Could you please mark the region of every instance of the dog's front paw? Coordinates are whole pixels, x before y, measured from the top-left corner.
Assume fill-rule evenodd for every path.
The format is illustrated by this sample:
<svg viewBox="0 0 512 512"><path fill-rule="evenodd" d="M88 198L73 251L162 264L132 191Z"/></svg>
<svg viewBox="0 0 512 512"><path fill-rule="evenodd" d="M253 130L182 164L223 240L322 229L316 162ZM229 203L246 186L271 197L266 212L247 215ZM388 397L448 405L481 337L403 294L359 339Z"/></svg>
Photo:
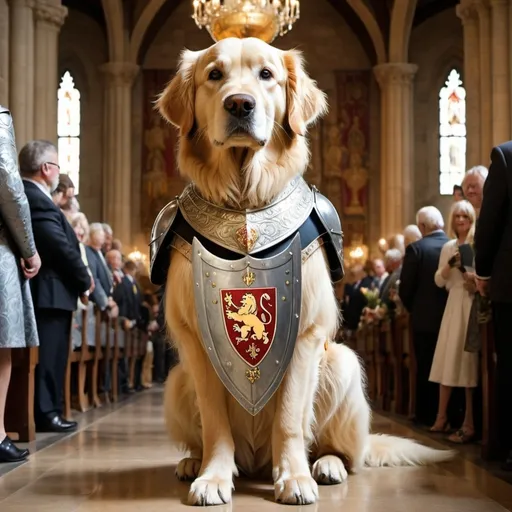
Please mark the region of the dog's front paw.
<svg viewBox="0 0 512 512"><path fill-rule="evenodd" d="M318 459L313 465L312 472L313 477L318 484L328 485L339 484L346 480L348 476L347 471L342 461L339 457L332 455L327 455Z"/></svg>
<svg viewBox="0 0 512 512"><path fill-rule="evenodd" d="M188 503L191 505L201 506L220 505L229 503L231 499L233 484L232 480L216 478L211 478L199 477L191 485L188 497Z"/></svg>
<svg viewBox="0 0 512 512"><path fill-rule="evenodd" d="M176 469L176 474L177 478L181 481L192 481L197 478L200 470L201 464L201 460L196 458L183 458L179 463Z"/></svg>
<svg viewBox="0 0 512 512"><path fill-rule="evenodd" d="M305 505L314 503L318 497L318 486L314 479L309 475L303 475L305 476L300 476L277 480L275 486L275 500L279 503L294 505Z"/></svg>

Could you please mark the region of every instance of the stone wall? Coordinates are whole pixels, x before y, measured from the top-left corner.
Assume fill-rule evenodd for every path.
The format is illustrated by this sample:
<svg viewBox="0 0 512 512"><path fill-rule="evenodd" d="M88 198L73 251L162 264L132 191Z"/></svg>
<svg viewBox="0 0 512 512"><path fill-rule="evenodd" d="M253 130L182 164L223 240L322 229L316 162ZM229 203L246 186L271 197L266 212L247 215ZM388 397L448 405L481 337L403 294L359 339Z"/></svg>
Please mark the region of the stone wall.
<svg viewBox="0 0 512 512"><path fill-rule="evenodd" d="M81 98L80 179L79 199L81 208L86 214L91 222L102 220L102 185L103 133L104 116L103 101L103 93L104 89L102 76L99 67L108 60L107 43L105 36L100 26L91 18L75 10L70 10L67 19L62 28L59 39L59 78L67 69L71 73L80 92Z"/></svg>
<svg viewBox="0 0 512 512"><path fill-rule="evenodd" d="M456 68L461 74L464 81L463 66L463 38L461 21L457 17L454 9L448 9L431 18L413 30L410 42L409 60L419 66L414 83L415 156L414 183L415 211L426 205L434 205L447 217L452 200L450 196L440 196L439 191L438 98L440 90L443 86L451 69Z"/></svg>
<svg viewBox="0 0 512 512"><path fill-rule="evenodd" d="M301 4L301 18L287 35L277 38L273 45L283 49L295 48L304 52L308 72L328 95L330 108L329 114L323 123L329 124L337 121L336 77L335 72L339 70L371 69L371 63L353 31L327 0L321 0L315 3L309 2ZM213 40L205 30L199 31L191 17L191 9L189 4L185 2L180 4L159 32L144 58L142 67L152 69L175 69L181 50L185 47L192 50L202 49L211 45ZM379 110L380 94L377 85L373 82L371 94L371 119L370 152L371 156L370 169L370 205L366 228L368 239L379 238L379 219L379 135L380 131ZM142 139L140 108L142 91L141 81L137 80L134 91L134 104L133 108L134 128L133 140L134 146L133 164L134 168L134 183L140 182L140 150L135 147ZM314 130L316 137L312 144L312 164L306 178L317 184L322 192L321 169L325 147L325 138L320 142L317 135L325 131L318 125Z"/></svg>

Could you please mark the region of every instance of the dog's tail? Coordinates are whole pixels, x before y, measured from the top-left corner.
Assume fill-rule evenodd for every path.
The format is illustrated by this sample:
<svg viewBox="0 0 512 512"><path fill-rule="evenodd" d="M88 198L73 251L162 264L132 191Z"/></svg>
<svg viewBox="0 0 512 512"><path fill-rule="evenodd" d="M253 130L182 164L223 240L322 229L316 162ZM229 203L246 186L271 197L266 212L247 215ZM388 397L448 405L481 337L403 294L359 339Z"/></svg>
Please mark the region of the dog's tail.
<svg viewBox="0 0 512 512"><path fill-rule="evenodd" d="M450 460L455 456L456 452L452 450L438 450L427 447L411 440L399 437L377 434L369 435L369 443L367 449L365 460L365 465L370 467L391 466L416 466L432 464Z"/></svg>

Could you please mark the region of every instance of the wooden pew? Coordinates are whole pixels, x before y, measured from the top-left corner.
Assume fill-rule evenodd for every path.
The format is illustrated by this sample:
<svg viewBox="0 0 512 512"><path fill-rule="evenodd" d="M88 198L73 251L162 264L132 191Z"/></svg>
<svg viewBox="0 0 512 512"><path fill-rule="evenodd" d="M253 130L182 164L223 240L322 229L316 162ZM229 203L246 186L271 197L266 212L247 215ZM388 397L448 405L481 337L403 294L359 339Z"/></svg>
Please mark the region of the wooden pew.
<svg viewBox="0 0 512 512"><path fill-rule="evenodd" d="M38 348L21 348L11 350L12 360L12 371L10 383L7 396L5 415L6 430L11 438L15 441L26 442L35 441L34 403L34 380L35 368L38 362Z"/></svg>
<svg viewBox="0 0 512 512"><path fill-rule="evenodd" d="M91 408L91 404L86 389L87 378L90 373L93 355L89 348L88 342L89 326L89 311L83 310L77 314L81 315L82 328L81 331L81 343L78 350L74 350L72 339L72 333L70 333L69 350L69 357L66 371L65 386L65 409L64 414L67 419L71 420L71 410L73 406L81 412L85 412ZM77 393L75 401L72 396L72 378L73 374L72 369L72 365L76 365Z"/></svg>

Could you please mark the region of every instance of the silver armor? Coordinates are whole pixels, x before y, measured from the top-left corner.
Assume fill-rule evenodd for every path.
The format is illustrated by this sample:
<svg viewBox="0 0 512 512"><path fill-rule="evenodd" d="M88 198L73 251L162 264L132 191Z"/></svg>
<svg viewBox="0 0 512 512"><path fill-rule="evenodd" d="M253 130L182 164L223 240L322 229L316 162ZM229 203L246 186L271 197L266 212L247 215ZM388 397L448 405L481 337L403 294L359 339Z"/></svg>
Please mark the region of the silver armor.
<svg viewBox="0 0 512 512"><path fill-rule="evenodd" d="M279 386L292 357L298 331L301 303L301 263L300 240L298 233L285 250L277 255L264 259L255 259L250 256L234 261L227 261L212 255L195 237L192 246L192 259L195 289L195 302L204 348L221 381L242 406L254 416L265 406Z"/></svg>
<svg viewBox="0 0 512 512"><path fill-rule="evenodd" d="M195 304L204 348L219 377L229 391L250 414L255 415L262 409L278 388L293 354L300 318L302 264L320 248L325 249L333 281L343 278L343 237L340 220L333 205L314 188L310 188L301 177L296 177L271 204L256 210L233 210L214 205L201 197L194 185L189 185L179 197L169 203L159 214L152 229L150 276L154 284L165 284L172 249L192 262L194 275Z"/></svg>

